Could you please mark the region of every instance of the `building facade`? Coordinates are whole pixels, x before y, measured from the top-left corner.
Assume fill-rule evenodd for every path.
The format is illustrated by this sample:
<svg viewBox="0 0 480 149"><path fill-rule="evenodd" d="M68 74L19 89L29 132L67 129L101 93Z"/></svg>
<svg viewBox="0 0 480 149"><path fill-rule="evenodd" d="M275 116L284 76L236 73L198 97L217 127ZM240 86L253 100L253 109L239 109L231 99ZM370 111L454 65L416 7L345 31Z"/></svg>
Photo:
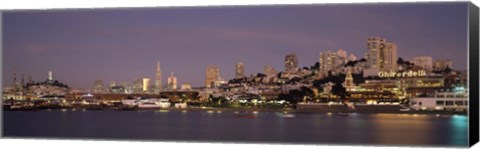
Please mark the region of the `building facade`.
<svg viewBox="0 0 480 149"><path fill-rule="evenodd" d="M215 87L215 81L219 79L220 77L220 71L218 67L214 65L208 65L206 68L206 72L205 87L210 88Z"/></svg>
<svg viewBox="0 0 480 149"><path fill-rule="evenodd" d="M423 68L425 70L429 72L432 71L433 67L432 57L428 56L421 56L417 57L414 57L413 63L417 66L419 66Z"/></svg>
<svg viewBox="0 0 480 149"><path fill-rule="evenodd" d="M296 54L290 54L285 56L285 71L288 72L293 72L298 71L299 67L298 69L298 59Z"/></svg>
<svg viewBox="0 0 480 149"><path fill-rule="evenodd" d="M397 46L395 43L391 42L387 42L384 38L380 37L370 37L367 41L367 50L369 50L365 53L365 57L367 60L367 65L369 69L376 69L380 71L393 71L397 70L397 58L398 60L397 51Z"/></svg>
<svg viewBox="0 0 480 149"><path fill-rule="evenodd" d="M445 68L449 68L451 69L453 65L453 64L451 60L436 60L433 64L433 70L437 71L441 71L447 69Z"/></svg>
<svg viewBox="0 0 480 149"><path fill-rule="evenodd" d="M174 76L173 71L170 76L170 78L169 76L167 81L168 85L168 90L173 91L177 89L177 77Z"/></svg>

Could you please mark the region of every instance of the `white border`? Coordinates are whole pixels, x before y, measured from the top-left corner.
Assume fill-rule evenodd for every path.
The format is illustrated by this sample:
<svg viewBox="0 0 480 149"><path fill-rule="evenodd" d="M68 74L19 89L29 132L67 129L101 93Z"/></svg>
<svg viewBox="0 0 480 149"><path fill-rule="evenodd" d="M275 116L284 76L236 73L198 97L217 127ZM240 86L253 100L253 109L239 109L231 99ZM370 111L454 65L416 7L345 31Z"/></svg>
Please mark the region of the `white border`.
<svg viewBox="0 0 480 149"><path fill-rule="evenodd" d="M116 0L80 0L72 1L50 0L4 0L0 2L0 10L4 11L13 10L36 9L34 10L76 8L113 8L126 7L130 8L137 7L188 6L208 6L231 5L249 5L272 4L292 4L333 3L337 4L346 3L357 3L400 2L428 2L428 0L337 0L333 1L329 0L245 0L176 0L165 1L145 0L124 1ZM316 145L284 145L262 144L249 144L217 143L186 143L164 142L140 142L118 141L97 141L75 140L57 140L35 139L6 139L2 138L0 141L1 148L15 147L36 148L40 147L57 148L79 148L83 149L92 147L95 148L118 148L122 149L156 148L223 148L242 149L246 148L251 149L260 149L273 147L276 148L294 148L298 149L323 148L331 149L336 148L363 148L367 149L378 148L401 148L399 147L362 146ZM471 1L479 6L480 0L473 0ZM436 2L445 2L453 0L433 0ZM0 49L1 47L1 36L0 38ZM0 63L3 60L0 57ZM475 147L479 147L478 143ZM0 130L4 128L2 126Z"/></svg>

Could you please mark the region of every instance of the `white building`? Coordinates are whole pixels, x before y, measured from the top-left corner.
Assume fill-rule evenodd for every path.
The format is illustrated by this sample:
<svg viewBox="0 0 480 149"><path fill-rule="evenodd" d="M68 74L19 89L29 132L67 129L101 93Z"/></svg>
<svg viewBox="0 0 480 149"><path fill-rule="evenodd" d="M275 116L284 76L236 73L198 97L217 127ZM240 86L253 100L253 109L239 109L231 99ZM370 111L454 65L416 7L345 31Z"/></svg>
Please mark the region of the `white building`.
<svg viewBox="0 0 480 149"><path fill-rule="evenodd" d="M433 67L432 57L428 56L421 56L417 57L414 57L413 63L417 66L419 66L423 68L424 70L428 71L432 71Z"/></svg>

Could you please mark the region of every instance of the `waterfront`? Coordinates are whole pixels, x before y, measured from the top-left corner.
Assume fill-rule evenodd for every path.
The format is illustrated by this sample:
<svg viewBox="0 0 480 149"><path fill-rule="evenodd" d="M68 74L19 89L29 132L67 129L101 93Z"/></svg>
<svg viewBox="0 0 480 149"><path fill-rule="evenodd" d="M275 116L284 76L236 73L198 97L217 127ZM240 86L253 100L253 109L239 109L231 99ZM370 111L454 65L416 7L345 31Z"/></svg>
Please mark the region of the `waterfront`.
<svg viewBox="0 0 480 149"><path fill-rule="evenodd" d="M467 117L463 115L408 114L358 114L352 113L346 116L324 113L295 113L293 117L284 117L282 113L274 112L259 112L252 117L239 117L234 115L241 114L252 115L252 112L244 113L231 110L146 110L128 111L113 111L109 110L93 111L78 109L57 110L21 111L4 111L4 137L65 138L94 139L102 139L174 141L243 142L299 143L314 144L348 144L428 146L467 146Z"/></svg>

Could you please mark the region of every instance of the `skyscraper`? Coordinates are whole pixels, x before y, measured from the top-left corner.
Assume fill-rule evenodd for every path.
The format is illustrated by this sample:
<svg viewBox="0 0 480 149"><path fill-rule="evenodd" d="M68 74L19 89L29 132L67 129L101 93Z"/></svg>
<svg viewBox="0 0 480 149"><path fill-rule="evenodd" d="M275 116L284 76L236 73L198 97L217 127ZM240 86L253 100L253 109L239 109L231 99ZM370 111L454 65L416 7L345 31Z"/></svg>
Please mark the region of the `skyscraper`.
<svg viewBox="0 0 480 149"><path fill-rule="evenodd" d="M413 59L414 64L421 67L427 71L432 71L432 67L433 67L432 57L428 56L421 56L417 57L414 57L414 61Z"/></svg>
<svg viewBox="0 0 480 149"><path fill-rule="evenodd" d="M220 77L220 71L218 67L214 65L208 65L206 68L206 72L205 87L209 88L214 87L215 87L215 81L219 79Z"/></svg>
<svg viewBox="0 0 480 149"><path fill-rule="evenodd" d="M290 55L286 55L285 60L285 71L288 72L293 72L298 70L298 59L296 55L297 54L288 54Z"/></svg>
<svg viewBox="0 0 480 149"><path fill-rule="evenodd" d="M170 78L169 76L167 81L168 85L168 89L171 91L173 91L177 89L177 78L174 76L173 71L170 76Z"/></svg>
<svg viewBox="0 0 480 149"><path fill-rule="evenodd" d="M95 80L94 83L94 93L103 93L104 89L104 84L102 80Z"/></svg>
<svg viewBox="0 0 480 149"><path fill-rule="evenodd" d="M240 62L236 64L236 67L235 72L237 80L239 78L243 78L244 76L245 71L245 67L244 63Z"/></svg>
<svg viewBox="0 0 480 149"><path fill-rule="evenodd" d="M142 78L142 89L143 93L147 93L149 90L150 82L150 78Z"/></svg>
<svg viewBox="0 0 480 149"><path fill-rule="evenodd" d="M364 54L367 60L367 66L368 68L377 69L380 71L395 71L397 68L397 47L395 43L391 42L387 42L384 38L380 37L370 37L367 41L367 47L368 51Z"/></svg>
<svg viewBox="0 0 480 149"><path fill-rule="evenodd" d="M329 50L328 50L324 52L320 52L319 57L319 74L323 75L327 75L325 74L329 73L327 72L332 70L336 60L337 60L337 53L333 52Z"/></svg>
<svg viewBox="0 0 480 149"><path fill-rule="evenodd" d="M162 91L163 91L162 81L161 77L162 79L162 76L160 67L160 63L161 62L157 61L156 73L155 88L155 93L157 94L161 92Z"/></svg>

